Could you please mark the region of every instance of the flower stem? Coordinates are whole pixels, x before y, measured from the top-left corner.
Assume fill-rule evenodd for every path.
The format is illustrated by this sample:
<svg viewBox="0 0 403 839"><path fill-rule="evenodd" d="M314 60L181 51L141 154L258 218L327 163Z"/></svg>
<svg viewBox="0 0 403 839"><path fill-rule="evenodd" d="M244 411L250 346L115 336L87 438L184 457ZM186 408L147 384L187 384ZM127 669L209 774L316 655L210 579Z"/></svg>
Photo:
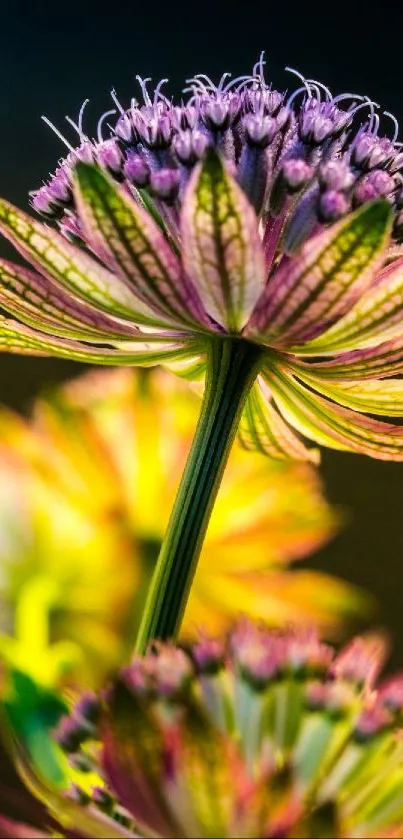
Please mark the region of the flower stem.
<svg viewBox="0 0 403 839"><path fill-rule="evenodd" d="M262 351L259 347L239 338L223 338L212 340L202 408L195 435L175 501L150 588L136 644L137 651L143 654L151 640L174 638L179 630L212 510L248 393L259 371L259 363Z"/></svg>

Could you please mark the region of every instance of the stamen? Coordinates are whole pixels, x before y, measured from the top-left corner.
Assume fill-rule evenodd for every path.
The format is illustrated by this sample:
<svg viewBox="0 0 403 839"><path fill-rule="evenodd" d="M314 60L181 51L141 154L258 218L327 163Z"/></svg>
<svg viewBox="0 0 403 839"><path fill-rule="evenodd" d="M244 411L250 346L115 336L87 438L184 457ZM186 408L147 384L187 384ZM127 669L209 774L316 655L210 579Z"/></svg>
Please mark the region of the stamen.
<svg viewBox="0 0 403 839"><path fill-rule="evenodd" d="M68 141L64 136L56 127L46 116L42 115L41 118L53 131L63 143L70 151L74 153L74 148Z"/></svg>
<svg viewBox="0 0 403 839"><path fill-rule="evenodd" d="M151 77L146 77L148 78L143 79L138 75L136 75L136 79L140 86L142 93L145 105L152 108L152 101L147 90L146 86L148 82L152 81Z"/></svg>
<svg viewBox="0 0 403 839"><path fill-rule="evenodd" d="M368 107L370 110L370 123L375 113L374 108L379 106L379 104L374 102L375 101L370 100L366 97L364 97L364 101L360 104L355 107L350 113L351 116L355 116L358 111L364 108Z"/></svg>
<svg viewBox="0 0 403 839"><path fill-rule="evenodd" d="M385 111L383 111L383 115L390 118L392 121L394 125L394 133L393 137L391 141L394 145L396 143L399 133L399 124L397 119L392 113Z"/></svg>
<svg viewBox="0 0 403 839"><path fill-rule="evenodd" d="M263 81L252 75L246 75L237 77L227 84L223 91L225 93L229 92L233 87L238 86L237 92L239 92L250 83L256 85L256 83L263 85L264 83Z"/></svg>
<svg viewBox="0 0 403 839"><path fill-rule="evenodd" d="M102 143L104 139L102 135L102 130L103 124L105 120L107 117L116 113L116 109L112 109L103 113L98 121L97 126L97 139L99 143Z"/></svg>
<svg viewBox="0 0 403 839"><path fill-rule="evenodd" d="M80 140L85 140L87 136L83 133L82 126L83 116L85 108L89 101L88 97L82 104L79 113L77 125L73 119L68 116L64 117L69 123L77 132L79 136Z"/></svg>
<svg viewBox="0 0 403 839"><path fill-rule="evenodd" d="M253 76L260 78L264 83L264 66L266 65L266 61L264 59L264 51L262 51L258 62L256 62L253 68Z"/></svg>
<svg viewBox="0 0 403 839"><path fill-rule="evenodd" d="M155 89L154 94L154 101L156 101L160 99L164 102L169 105L170 103L168 99L165 95L161 93L161 89L164 84L168 83L169 79L165 78L161 80L160 81Z"/></svg>
<svg viewBox="0 0 403 839"><path fill-rule="evenodd" d="M313 79L308 79L306 80L308 84L313 85L317 88L321 88L325 93L328 100L328 101L332 101L332 97L331 93L329 89L326 85L321 82L317 81Z"/></svg>
<svg viewBox="0 0 403 839"><path fill-rule="evenodd" d="M332 100L333 104L338 104L338 103L347 99L352 99L354 102L355 100L362 101L367 99L363 96L358 94L348 93L343 93L345 94L340 94L333 98Z"/></svg>
<svg viewBox="0 0 403 839"><path fill-rule="evenodd" d="M223 91L223 86L226 79L231 77L232 74L228 72L225 72L222 76L221 78L218 86L217 91Z"/></svg>
<svg viewBox="0 0 403 839"><path fill-rule="evenodd" d="M371 115L369 123L369 129L375 137L378 133L380 123L380 119L379 115L374 112Z"/></svg>
<svg viewBox="0 0 403 839"><path fill-rule="evenodd" d="M302 86L296 90L294 92L290 97L286 103L286 105L290 108L297 97L300 93L305 93L305 95L308 91L308 98L312 100L312 94L310 89L307 89L306 85Z"/></svg>
<svg viewBox="0 0 403 839"><path fill-rule="evenodd" d="M117 108L120 111L121 115L125 113L124 109L117 97L116 91L114 88L110 91L110 95Z"/></svg>
<svg viewBox="0 0 403 839"><path fill-rule="evenodd" d="M212 81L207 75L203 74L196 74L193 79L187 80L191 83L193 82L200 85L202 92L207 93L217 93L217 88ZM204 78L205 82L202 81Z"/></svg>
<svg viewBox="0 0 403 839"><path fill-rule="evenodd" d="M293 74L302 81L303 87L298 89L298 93L305 89L307 93L309 98L312 98L312 94L309 86L305 78L300 72L293 68L286 66L285 71ZM289 105L293 101L297 91L295 91L288 103Z"/></svg>

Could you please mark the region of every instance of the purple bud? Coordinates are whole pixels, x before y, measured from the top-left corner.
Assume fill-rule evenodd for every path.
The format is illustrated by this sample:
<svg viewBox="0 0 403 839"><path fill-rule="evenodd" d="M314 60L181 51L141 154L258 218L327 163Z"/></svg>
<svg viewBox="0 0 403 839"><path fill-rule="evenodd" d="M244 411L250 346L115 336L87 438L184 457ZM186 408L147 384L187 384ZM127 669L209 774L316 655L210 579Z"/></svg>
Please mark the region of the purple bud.
<svg viewBox="0 0 403 839"><path fill-rule="evenodd" d="M174 137L173 144L174 151L179 161L185 165L191 166L203 157L210 143L208 137L200 131L196 130L193 131L187 130L179 133Z"/></svg>
<svg viewBox="0 0 403 839"><path fill-rule="evenodd" d="M81 144L82 145L73 151L72 155L71 164L74 165L78 159L81 162L90 164L94 162L95 154L95 147L88 139ZM69 154L68 160L70 156Z"/></svg>
<svg viewBox="0 0 403 839"><path fill-rule="evenodd" d="M97 696L90 692L85 692L74 706L74 715L80 717L91 723L95 723L98 721L100 713L100 702Z"/></svg>
<svg viewBox="0 0 403 839"><path fill-rule="evenodd" d="M72 196L69 180L63 170L59 171L51 179L48 185L48 191L51 197L55 199L58 202L64 204L70 204Z"/></svg>
<svg viewBox="0 0 403 839"><path fill-rule="evenodd" d="M138 114L136 125L141 140L149 149L156 150L160 150L167 149L171 142L173 129L172 122L168 113L158 114L153 110L150 116L144 107Z"/></svg>
<svg viewBox="0 0 403 839"><path fill-rule="evenodd" d="M115 800L109 791L103 787L96 786L92 788L92 793L91 798L93 803L102 811L106 813L111 813L113 809Z"/></svg>
<svg viewBox="0 0 403 839"><path fill-rule="evenodd" d="M373 707L363 711L357 720L354 732L354 739L360 743L365 742L374 738L392 723L390 714L384 709L377 705L374 705Z"/></svg>
<svg viewBox="0 0 403 839"><path fill-rule="evenodd" d="M403 710L403 675L398 675L389 679L380 685L377 698L380 703L394 713L399 712Z"/></svg>
<svg viewBox="0 0 403 839"><path fill-rule="evenodd" d="M244 93L243 106L245 112L251 112L260 115L264 115L275 116L278 112L284 100L284 95L275 90L256 88L258 89L246 89Z"/></svg>
<svg viewBox="0 0 403 839"><path fill-rule="evenodd" d="M256 114L247 114L244 118L242 124L247 142L251 145L261 148L265 148L273 139L278 132L278 126L275 118L268 116L263 116Z"/></svg>
<svg viewBox="0 0 403 839"><path fill-rule="evenodd" d="M353 160L358 166L364 165L368 162L371 154L376 144L376 138L370 134L363 133L354 145Z"/></svg>
<svg viewBox="0 0 403 839"><path fill-rule="evenodd" d="M123 168L124 177L131 183L140 188L144 187L149 183L150 173L149 167L145 160L140 155L133 151L129 151L126 158Z"/></svg>
<svg viewBox="0 0 403 839"><path fill-rule="evenodd" d="M201 111L203 120L208 128L214 131L218 130L222 131L228 128L232 120L232 115L229 102L222 99L211 98L203 102Z"/></svg>
<svg viewBox="0 0 403 839"><path fill-rule="evenodd" d="M193 105L180 106L174 106L172 110L172 121L174 128L178 131L185 131L188 129L195 129L197 125L199 117L198 111Z"/></svg>
<svg viewBox="0 0 403 839"><path fill-rule="evenodd" d="M97 147L96 152L96 156L99 164L108 170L113 174L118 174L122 171L123 156L118 144L117 140L112 138L101 143Z"/></svg>
<svg viewBox="0 0 403 839"><path fill-rule="evenodd" d="M81 806L85 806L89 804L91 799L87 792L77 785L72 783L66 793L66 798L80 805Z"/></svg>
<svg viewBox="0 0 403 839"><path fill-rule="evenodd" d="M318 214L319 220L325 223L330 222L334 222L341 218L349 212L350 208L350 202L344 193L333 190L328 190L321 195L319 199L318 210Z"/></svg>
<svg viewBox="0 0 403 839"><path fill-rule="evenodd" d="M56 733L56 739L60 747L67 753L73 753L77 752L83 742L88 739L89 733L87 724L72 717L67 716L62 719L60 724Z"/></svg>
<svg viewBox="0 0 403 839"><path fill-rule="evenodd" d="M374 168L380 166L393 158L395 149L391 141L387 138L377 138L377 141L369 157L368 168Z"/></svg>
<svg viewBox="0 0 403 839"><path fill-rule="evenodd" d="M134 127L132 119L130 114L126 112L119 119L115 127L115 132L118 137L122 140L127 143L134 143L138 141L138 136L137 132Z"/></svg>
<svg viewBox="0 0 403 839"><path fill-rule="evenodd" d="M364 686L371 689L375 682L379 672L382 666L385 653L385 642L382 636L370 636L368 637L357 637L346 647L340 652L336 658L332 668L331 675L338 679L345 680L354 684L361 688Z"/></svg>
<svg viewBox="0 0 403 839"><path fill-rule="evenodd" d="M321 107L319 103L309 99L299 114L299 131L300 137L304 142L316 144L320 144L326 139L332 135L334 130L334 123L330 109L324 110L325 106Z"/></svg>
<svg viewBox="0 0 403 839"><path fill-rule="evenodd" d="M385 170L374 170L364 176L356 186L354 190L354 199L355 203L360 205L377 198L387 196L393 191L395 184L393 179Z"/></svg>
<svg viewBox="0 0 403 839"><path fill-rule="evenodd" d="M60 216L61 208L52 196L47 185L38 190L30 193L31 204L34 210L40 214L49 218L54 218Z"/></svg>
<svg viewBox="0 0 403 839"><path fill-rule="evenodd" d="M213 674L218 672L223 665L225 656L225 649L223 643L216 639L206 639L194 645L192 649L192 654L198 670L201 674Z"/></svg>
<svg viewBox="0 0 403 839"><path fill-rule="evenodd" d="M319 171L319 181L322 187L332 190L341 191L346 191L354 184L355 178L349 166L343 161L330 161L321 165Z"/></svg>
<svg viewBox="0 0 403 839"><path fill-rule="evenodd" d="M303 187L311 180L313 173L312 169L303 159L289 159L283 164L282 175L289 192L293 193L298 191Z"/></svg>
<svg viewBox="0 0 403 839"><path fill-rule="evenodd" d="M180 174L178 170L165 168L151 173L150 182L150 187L153 194L165 201L173 201L178 195L180 183Z"/></svg>

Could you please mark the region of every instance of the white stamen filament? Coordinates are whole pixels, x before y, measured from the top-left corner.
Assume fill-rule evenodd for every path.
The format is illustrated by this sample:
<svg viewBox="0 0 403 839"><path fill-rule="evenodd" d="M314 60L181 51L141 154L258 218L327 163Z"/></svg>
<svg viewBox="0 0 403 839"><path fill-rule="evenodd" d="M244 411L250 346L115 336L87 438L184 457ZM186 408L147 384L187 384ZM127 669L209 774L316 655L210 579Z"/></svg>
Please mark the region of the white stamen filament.
<svg viewBox="0 0 403 839"><path fill-rule="evenodd" d="M56 127L46 116L42 115L41 118L51 129L71 152L74 152L74 148L64 136Z"/></svg>

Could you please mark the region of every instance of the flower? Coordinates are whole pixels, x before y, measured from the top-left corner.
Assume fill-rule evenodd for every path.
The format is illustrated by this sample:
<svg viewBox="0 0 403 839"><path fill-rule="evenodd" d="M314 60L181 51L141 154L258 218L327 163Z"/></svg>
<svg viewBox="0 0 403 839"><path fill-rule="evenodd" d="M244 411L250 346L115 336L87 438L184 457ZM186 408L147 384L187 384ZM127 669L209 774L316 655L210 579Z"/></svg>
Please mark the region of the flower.
<svg viewBox="0 0 403 839"><path fill-rule="evenodd" d="M0 202L0 229L37 271L0 260L0 304L23 322L1 319L0 344L4 351L60 356L100 364L168 364L189 377L202 375L211 349L228 339L256 348L256 379L247 400L241 432L245 445L279 458L315 459L316 453L302 444L299 433L322 445L392 460L403 459L403 429L376 417L402 414L403 392L399 375L403 368L401 316L403 305L403 160L395 117L391 138L381 133L376 106L366 97L346 94L333 97L323 84L308 79L288 97L265 83L263 58L250 75L229 81L226 73L217 86L203 74L189 80L181 105L175 105L163 94L161 81L151 96L145 80L140 80L143 104L134 99L126 110L111 93L120 114L109 138L103 140L103 126L111 111L101 117L95 142L83 132L83 106L76 126L80 145L71 149L48 183L32 194L33 207L58 223L61 233L30 218L4 201Z"/></svg>
<svg viewBox="0 0 403 839"><path fill-rule="evenodd" d="M185 383L163 371L118 370L90 372L37 400L32 420L26 420L5 409L0 412L0 466L3 478L0 488L0 557L2 570L1 595L4 605L0 654L45 685L98 683L130 655L143 600L167 524L179 476L189 448L200 401ZM355 589L320 572L290 569L293 562L313 552L331 538L340 525L340 514L325 502L317 473L310 464L272 461L257 453L247 453L238 445L233 448L219 499L214 509L184 621L182 637L190 639L201 626L210 632L222 632L240 612L254 618L263 612L272 625L318 623L326 634L339 634L342 620L363 609L366 601Z"/></svg>
<svg viewBox="0 0 403 839"><path fill-rule="evenodd" d="M234 837L364 836L403 837L403 795L402 742L403 678L400 674L376 685L385 652L385 639L375 635L357 638L339 652L320 641L314 632L272 632L262 626L242 621L226 639L203 638L186 650L165 643L152 647L144 657L135 657L99 699L97 714L89 719L82 702L61 723L57 740L76 766L79 756L98 770L101 781L94 791L80 793L80 783L71 790L55 791L35 777L26 760L24 770L34 790L42 793L52 817L81 836Z"/></svg>

